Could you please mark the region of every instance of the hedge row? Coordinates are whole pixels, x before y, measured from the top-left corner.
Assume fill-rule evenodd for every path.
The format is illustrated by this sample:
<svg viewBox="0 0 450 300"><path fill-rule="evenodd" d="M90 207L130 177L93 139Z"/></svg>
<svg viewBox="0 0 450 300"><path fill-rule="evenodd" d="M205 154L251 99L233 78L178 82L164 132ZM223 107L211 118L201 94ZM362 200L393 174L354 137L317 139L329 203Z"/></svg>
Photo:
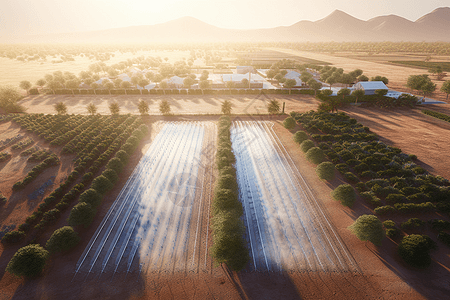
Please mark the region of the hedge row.
<svg viewBox="0 0 450 300"><path fill-rule="evenodd" d="M212 206L212 215L213 245L211 249L211 256L219 263L225 263L233 270L238 271L242 270L246 265L249 259L249 255L244 236L245 228L241 218L243 214L243 208L241 203L238 198L239 193L236 175L236 170L233 166L235 162L235 157L232 151L230 136L231 121L229 117L221 117L219 121L218 134L218 147L216 157L216 162L219 172L219 176L216 184Z"/></svg>
<svg viewBox="0 0 450 300"><path fill-rule="evenodd" d="M144 89L141 90L137 89L114 89L110 90L102 89L76 89L72 90L68 89L59 89L57 90L44 90L43 92L48 94L77 95L141 95L177 95L181 94L188 95L221 95L254 94L264 93L269 94L302 94L313 95L315 94L314 90L306 89L293 89L290 91L287 89L207 89L203 90L199 89L152 89L148 90Z"/></svg>
<svg viewBox="0 0 450 300"><path fill-rule="evenodd" d="M34 167L32 169L26 176L23 180L16 182L13 186L13 190L18 190L22 189L32 181L40 174L48 168L58 165L60 162L59 158L53 153L42 162Z"/></svg>
<svg viewBox="0 0 450 300"><path fill-rule="evenodd" d="M445 114L434 111L426 110L421 110L421 112L425 114L441 120L448 122L450 122L450 116Z"/></svg>

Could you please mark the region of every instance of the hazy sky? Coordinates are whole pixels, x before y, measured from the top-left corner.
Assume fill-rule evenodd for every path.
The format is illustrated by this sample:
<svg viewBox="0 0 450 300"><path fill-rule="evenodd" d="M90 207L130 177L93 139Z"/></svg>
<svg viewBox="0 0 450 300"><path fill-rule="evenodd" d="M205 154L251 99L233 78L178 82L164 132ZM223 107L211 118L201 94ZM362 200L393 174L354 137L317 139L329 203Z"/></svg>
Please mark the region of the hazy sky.
<svg viewBox="0 0 450 300"><path fill-rule="evenodd" d="M365 20L381 15L395 14L413 21L439 7L450 6L450 0L337 0L165 0L161 1L147 0L0 0L0 36L62 32L83 31L123 27L137 25L149 25L162 23L185 16L191 16L210 24L223 28L245 29L260 28L267 28L279 26L289 26L301 20L315 21L323 18L336 9L342 10L355 17Z"/></svg>

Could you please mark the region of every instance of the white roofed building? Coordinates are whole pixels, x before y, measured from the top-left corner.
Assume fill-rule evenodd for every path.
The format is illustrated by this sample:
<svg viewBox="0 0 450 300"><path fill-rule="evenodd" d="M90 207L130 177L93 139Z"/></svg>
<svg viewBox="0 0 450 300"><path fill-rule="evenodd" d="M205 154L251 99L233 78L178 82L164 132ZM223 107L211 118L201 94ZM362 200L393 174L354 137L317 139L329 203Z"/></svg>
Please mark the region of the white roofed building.
<svg viewBox="0 0 450 300"><path fill-rule="evenodd" d="M387 86L381 81L362 81L353 85L352 90L356 90L361 89L365 91L365 95L374 95L376 90L380 89L389 90Z"/></svg>

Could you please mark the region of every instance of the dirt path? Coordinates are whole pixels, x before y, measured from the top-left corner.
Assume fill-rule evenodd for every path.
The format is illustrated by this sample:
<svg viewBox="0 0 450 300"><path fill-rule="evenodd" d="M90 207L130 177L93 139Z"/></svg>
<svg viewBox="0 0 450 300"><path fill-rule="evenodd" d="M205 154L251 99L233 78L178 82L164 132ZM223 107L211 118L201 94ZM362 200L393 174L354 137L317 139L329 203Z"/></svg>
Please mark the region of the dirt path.
<svg viewBox="0 0 450 300"><path fill-rule="evenodd" d="M284 101L286 105L286 112L316 109L318 102L314 97L306 95L272 95L212 96L207 95L203 96L170 95L166 96L148 95L120 95L116 96L102 95L77 96L65 95L40 95L36 96L28 96L21 100L20 104L25 107L28 113L34 113L55 114L54 104L58 102L62 102L66 104L68 114L87 114L86 106L91 103L97 105L97 112L101 114L110 114L109 105L116 101L120 106L120 113L123 114L129 113L134 114L139 114L137 106L140 99L145 100L149 105L149 115L161 115L159 108L160 103L164 99L168 100L171 107L171 113L187 115L192 114L221 114L221 105L223 101L228 100L232 101L232 114L267 114L267 105L271 99L279 100L281 106Z"/></svg>

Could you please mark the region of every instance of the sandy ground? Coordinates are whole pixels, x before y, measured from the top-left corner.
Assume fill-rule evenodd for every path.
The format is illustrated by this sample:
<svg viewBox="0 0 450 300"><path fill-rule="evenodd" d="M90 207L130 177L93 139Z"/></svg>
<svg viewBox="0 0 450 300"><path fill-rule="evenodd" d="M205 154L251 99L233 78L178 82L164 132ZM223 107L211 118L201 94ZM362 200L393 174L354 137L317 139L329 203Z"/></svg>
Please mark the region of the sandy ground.
<svg viewBox="0 0 450 300"><path fill-rule="evenodd" d="M110 114L109 105L116 101L119 105L121 114L131 113L132 114L139 114L137 106L140 99L147 101L150 115L160 115L159 106L163 99L168 100L171 107L171 113L176 114L221 114L221 104L227 99L232 101L232 113L237 114L267 114L267 105L271 99L279 100L281 106L284 101L286 104L286 112L304 110L304 109L311 110L317 108L317 102L313 97L305 95L254 95L232 96L212 96L208 95L202 96L170 95L165 96L147 95L119 95L111 96L107 95L89 96L55 95L39 95L37 96L28 96L23 99L19 103L26 108L26 112L31 113L39 113L52 114L56 113L54 106L57 102L63 102L67 107L68 114L87 114L87 105L93 102L97 107L97 112L101 114Z"/></svg>
<svg viewBox="0 0 450 300"><path fill-rule="evenodd" d="M418 75L425 74L432 75L426 71L428 70L381 63L370 61L364 61L357 59L312 52L300 51L285 49L275 49L278 51L291 54L296 54L300 56L329 62L339 68L343 68L345 72L349 72L359 68L365 72L363 74L370 78L378 75L387 77L389 81L388 87L391 89L415 94L421 96L416 91L412 91L405 86L408 78L411 75ZM438 81L435 80L435 76L429 76L437 86L436 91L429 97L442 101L446 101L446 94L439 91L444 81L449 79L447 76L444 80Z"/></svg>
<svg viewBox="0 0 450 300"><path fill-rule="evenodd" d="M150 144L156 133L153 129L132 157L119 182L113 190L108 193L98 212L93 224L87 229L78 229L83 242L71 252L53 256L49 262L44 276L31 280L17 279L4 271L7 263L20 245L8 248L0 247L0 299L188 299L392 299L447 299L450 292L450 265L448 253L432 253L433 261L430 267L423 271L413 270L405 266L395 252L395 241L384 239L382 248L360 241L346 229L360 215L371 211L360 201L352 209L346 208L331 199L330 193L333 188L343 182L340 176L330 183L320 181L314 171L314 166L308 163L296 144L292 140L292 133L281 126L282 118L265 117L255 117L255 119L270 119L276 123L274 128L334 227L357 263L361 272L296 272L266 273L244 272L235 275L220 266L212 267L206 271L182 273L171 275L157 272L145 274L117 274L113 279L109 278L71 282L76 263L90 239L128 178ZM450 163L448 155L441 156L442 151L431 151L435 148L446 149L448 142L448 126L446 122L437 121L414 110L379 111L380 118L373 109L349 108L347 112L363 123L373 127L373 131L386 138L388 143L398 145L404 152L417 154L427 170L444 175L445 167ZM291 103L296 110L304 112L316 107L318 102L310 97L286 97L286 104ZM150 125L159 120L217 120L216 116L194 116L172 117L151 116L146 118L146 123ZM65 225L68 212L37 242L44 243L53 230ZM414 126L419 122L421 128L426 127L428 131L421 131ZM12 126L9 122L2 125L5 130ZM21 210L24 219L28 214L28 210ZM433 137L432 132L437 132L441 138ZM196 106L200 113L205 111L200 106ZM239 117L240 120L251 117ZM440 106L440 110L448 109ZM385 125L376 127L378 123Z"/></svg>

